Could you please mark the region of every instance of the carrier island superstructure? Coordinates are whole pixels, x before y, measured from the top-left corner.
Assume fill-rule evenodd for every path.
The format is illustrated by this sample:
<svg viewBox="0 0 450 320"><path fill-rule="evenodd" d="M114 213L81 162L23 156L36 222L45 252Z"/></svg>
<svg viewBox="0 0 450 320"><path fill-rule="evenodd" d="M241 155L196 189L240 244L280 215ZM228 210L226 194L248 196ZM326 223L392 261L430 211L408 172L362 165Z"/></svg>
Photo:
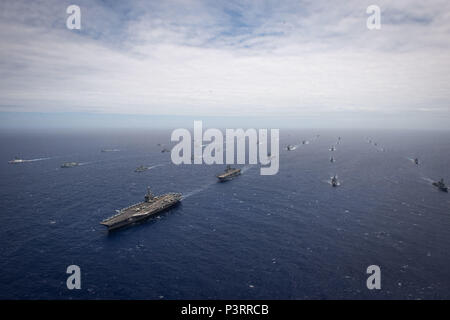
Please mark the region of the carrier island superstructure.
<svg viewBox="0 0 450 320"><path fill-rule="evenodd" d="M151 193L150 188L147 188L147 193L144 198L144 201L119 210L117 210L117 214L102 221L101 224L107 226L109 231L118 228L129 225L156 215L159 213L172 207L179 203L182 197L181 193L169 193L157 196L155 196Z"/></svg>

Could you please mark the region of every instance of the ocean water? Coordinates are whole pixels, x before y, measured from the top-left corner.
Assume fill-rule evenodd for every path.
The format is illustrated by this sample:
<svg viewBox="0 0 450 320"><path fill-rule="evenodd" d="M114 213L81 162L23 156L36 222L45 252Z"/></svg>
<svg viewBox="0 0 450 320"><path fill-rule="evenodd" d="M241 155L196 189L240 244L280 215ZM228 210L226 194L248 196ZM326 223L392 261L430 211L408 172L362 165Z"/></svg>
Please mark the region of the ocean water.
<svg viewBox="0 0 450 320"><path fill-rule="evenodd" d="M0 135L0 299L450 299L450 195L437 190L430 183L442 177L450 183L450 132L356 131L296 131L280 130L280 147L299 143L295 151L280 150L280 172L273 176L261 176L257 165L242 165L243 175L227 183L217 183L215 175L224 169L224 165L172 165L169 153L162 153L158 143L170 145L170 131L22 133L4 132ZM142 200L147 186L151 186L155 193L181 192L186 196L178 207L143 223L110 233L98 223L118 209ZM366 269L370 264L381 267L381 290L368 290ZM81 267L81 290L68 290L66 268L73 264ZM15 165L6 163L16 156L33 161ZM342 185L337 188L330 187L329 180L336 173ZM67 161L81 162L79 167L61 169L60 165ZM133 172L140 165L155 166L146 172ZM336 143L338 135L343 138L333 153L328 149ZM100 153L102 148L118 148L119 152ZM377 142L377 147L367 142L368 136ZM411 159L420 158L421 164L417 167ZM335 156L336 163L329 162L330 156ZM308 140L310 144L299 144L301 140Z"/></svg>

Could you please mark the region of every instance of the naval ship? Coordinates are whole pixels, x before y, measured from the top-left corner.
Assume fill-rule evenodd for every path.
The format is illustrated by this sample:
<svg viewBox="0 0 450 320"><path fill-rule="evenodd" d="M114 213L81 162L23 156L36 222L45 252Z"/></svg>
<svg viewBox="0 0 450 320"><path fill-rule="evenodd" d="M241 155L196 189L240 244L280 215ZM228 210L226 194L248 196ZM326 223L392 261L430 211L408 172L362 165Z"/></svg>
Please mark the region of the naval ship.
<svg viewBox="0 0 450 320"><path fill-rule="evenodd" d="M138 172L143 172L149 169L149 167L141 165L141 166L138 167L133 171Z"/></svg>
<svg viewBox="0 0 450 320"><path fill-rule="evenodd" d="M440 190L444 192L448 192L448 188L445 184L443 179L439 180L441 181L433 182L432 185L436 187Z"/></svg>
<svg viewBox="0 0 450 320"><path fill-rule="evenodd" d="M67 163L63 163L61 166L61 168L70 168L74 167L79 166L79 163L75 162L65 162Z"/></svg>
<svg viewBox="0 0 450 320"><path fill-rule="evenodd" d="M332 187L336 187L339 186L339 183L336 175L334 175L331 179L330 184L331 182Z"/></svg>
<svg viewBox="0 0 450 320"><path fill-rule="evenodd" d="M14 157L16 158L7 162L11 164L16 164L25 162L27 161L16 157Z"/></svg>
<svg viewBox="0 0 450 320"><path fill-rule="evenodd" d="M151 193L150 188L147 188L147 193L144 198L144 201L119 210L117 210L117 214L104 220L100 224L106 226L110 230L116 229L145 219L155 215L179 203L182 197L181 193L169 193L157 196L155 196Z"/></svg>
<svg viewBox="0 0 450 320"><path fill-rule="evenodd" d="M220 182L224 182L230 180L235 177L241 174L241 169L231 168L231 166L229 165L227 165L225 172L221 174L217 175L217 179L218 178Z"/></svg>
<svg viewBox="0 0 450 320"><path fill-rule="evenodd" d="M285 148L289 151L292 151L296 149L296 146L292 145L289 145Z"/></svg>

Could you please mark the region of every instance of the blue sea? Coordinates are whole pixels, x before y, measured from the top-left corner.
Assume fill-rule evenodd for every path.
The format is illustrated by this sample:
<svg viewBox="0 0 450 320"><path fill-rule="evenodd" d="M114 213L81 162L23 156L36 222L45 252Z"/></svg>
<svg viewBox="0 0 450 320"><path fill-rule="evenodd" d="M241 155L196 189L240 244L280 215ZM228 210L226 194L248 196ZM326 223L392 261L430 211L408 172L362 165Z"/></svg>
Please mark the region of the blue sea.
<svg viewBox="0 0 450 320"><path fill-rule="evenodd" d="M306 131L280 130L280 169L277 175L261 176L258 165L238 165L244 173L230 182L218 183L215 175L224 170L225 165L172 165L169 151L162 154L160 144L170 149L170 131L98 131L84 132L2 132L0 136L0 299L450 299L450 195L434 188L430 182L443 178L450 183L450 132L310 130ZM99 222L115 213L115 210L143 200L147 185L156 193L181 192L185 196L180 205L152 220L109 233ZM68 265L78 265L81 270L81 290L68 290L66 285ZM368 290L366 268L377 264L381 270L381 290ZM341 185L336 188L330 187L329 179L336 173ZM63 169L60 164L71 161L79 162L81 166ZM19 164L7 163L16 156L32 161ZM133 172L140 164L153 167L142 173ZM284 149L289 144L298 145L294 152ZM116 152L99 152L106 148L121 150ZM419 167L411 160L419 157ZM337 162L329 162L332 155Z"/></svg>

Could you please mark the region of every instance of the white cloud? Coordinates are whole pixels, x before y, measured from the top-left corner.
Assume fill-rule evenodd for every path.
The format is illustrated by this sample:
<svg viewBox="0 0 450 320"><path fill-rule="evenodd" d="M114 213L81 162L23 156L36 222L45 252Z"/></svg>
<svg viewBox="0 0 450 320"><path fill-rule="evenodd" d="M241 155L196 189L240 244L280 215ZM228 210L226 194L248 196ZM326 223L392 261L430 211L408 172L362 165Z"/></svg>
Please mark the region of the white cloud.
<svg viewBox="0 0 450 320"><path fill-rule="evenodd" d="M288 1L284 2L252 1L214 3L201 1L137 2L123 12L89 2L82 5L82 33L65 30L65 4L45 1L26 11L22 2L13 1L5 4L0 25L0 73L0 108L4 111L37 111L42 112L81 111L111 113L161 114L183 115L306 116L337 112L350 113L355 112L395 114L429 110L428 114L439 116L449 112L450 90L450 32L449 5L447 1L377 1L382 10L382 30L367 31L365 9L371 3L367 1Z"/></svg>

